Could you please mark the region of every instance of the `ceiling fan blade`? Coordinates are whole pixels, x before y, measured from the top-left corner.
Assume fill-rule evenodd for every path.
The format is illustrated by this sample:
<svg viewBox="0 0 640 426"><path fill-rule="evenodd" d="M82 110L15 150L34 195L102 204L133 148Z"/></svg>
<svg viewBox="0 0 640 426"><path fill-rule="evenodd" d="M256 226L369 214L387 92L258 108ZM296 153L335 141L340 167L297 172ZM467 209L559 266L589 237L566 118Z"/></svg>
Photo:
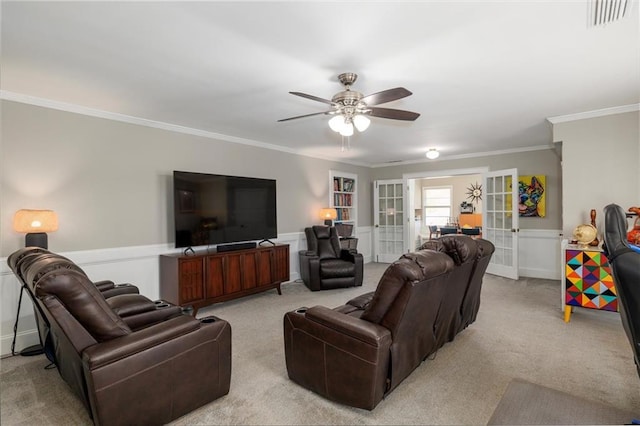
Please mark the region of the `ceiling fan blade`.
<svg viewBox="0 0 640 426"><path fill-rule="evenodd" d="M296 119L308 117L318 115L323 115L329 114L333 112L333 110L329 110L329 111L320 112L303 115L293 117L277 120L278 122L282 122Z"/></svg>
<svg viewBox="0 0 640 426"><path fill-rule="evenodd" d="M320 102L331 105L335 105L332 101L307 94L300 92L288 92L291 94Z"/></svg>
<svg viewBox="0 0 640 426"><path fill-rule="evenodd" d="M376 105L385 103L400 99L411 95L413 93L408 90L402 87L398 87L396 88L390 89L372 94L368 95L361 99L361 101L368 105Z"/></svg>
<svg viewBox="0 0 640 426"><path fill-rule="evenodd" d="M416 120L421 114L409 111L393 109L376 107L367 107L367 110L369 110L369 115L375 117L391 119L399 120L412 121Z"/></svg>

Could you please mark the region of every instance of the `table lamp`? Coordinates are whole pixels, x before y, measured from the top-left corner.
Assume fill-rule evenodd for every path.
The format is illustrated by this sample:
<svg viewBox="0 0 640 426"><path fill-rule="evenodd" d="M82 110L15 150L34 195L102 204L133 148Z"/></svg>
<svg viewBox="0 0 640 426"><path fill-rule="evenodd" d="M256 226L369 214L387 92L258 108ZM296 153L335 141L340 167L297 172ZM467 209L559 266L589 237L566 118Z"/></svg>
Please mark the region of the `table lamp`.
<svg viewBox="0 0 640 426"><path fill-rule="evenodd" d="M320 210L320 217L324 220L324 224L328 226L332 226L333 224L333 219L334 221L337 217L337 210L334 208L324 208Z"/></svg>
<svg viewBox="0 0 640 426"><path fill-rule="evenodd" d="M21 209L15 213L14 218L13 227L16 232L26 233L25 242L25 247L40 247L46 249L48 248L48 241L47 232L52 232L58 230L58 219L56 213L51 210L37 210Z"/></svg>

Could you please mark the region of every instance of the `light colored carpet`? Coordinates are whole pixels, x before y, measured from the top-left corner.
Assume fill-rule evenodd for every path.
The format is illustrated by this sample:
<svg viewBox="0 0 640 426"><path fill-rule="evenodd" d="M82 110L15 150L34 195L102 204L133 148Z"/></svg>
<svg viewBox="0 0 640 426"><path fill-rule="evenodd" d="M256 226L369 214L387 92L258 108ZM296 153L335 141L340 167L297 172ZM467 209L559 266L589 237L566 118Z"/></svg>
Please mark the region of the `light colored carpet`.
<svg viewBox="0 0 640 426"><path fill-rule="evenodd" d="M490 420L488 425L579 425L583 424L604 425L618 425L629 424L637 417L637 413L621 410L607 405L582 398L578 398L566 393L518 379L514 379L510 384Z"/></svg>
<svg viewBox="0 0 640 426"><path fill-rule="evenodd" d="M567 325L562 319L559 281L532 279L511 280L487 275L484 281L480 311L476 322L439 350L434 359L427 360L419 367L371 412L332 403L288 380L285 366L282 328L284 313L299 307L319 305L335 307L360 294L374 290L387 264L366 264L364 287L317 292L311 292L301 283L286 283L281 297L274 290L201 309L197 317L213 314L230 321L233 335L231 388L229 394L175 421L177 425L212 424L442 424L487 424L512 378L517 378L536 383L624 410L637 411L640 406L640 382L633 363L631 350L617 313L576 309ZM0 420L3 426L23 424L90 424L90 420L80 403L72 395L55 370L42 370L47 363L43 356L33 358L13 357L0 360Z"/></svg>

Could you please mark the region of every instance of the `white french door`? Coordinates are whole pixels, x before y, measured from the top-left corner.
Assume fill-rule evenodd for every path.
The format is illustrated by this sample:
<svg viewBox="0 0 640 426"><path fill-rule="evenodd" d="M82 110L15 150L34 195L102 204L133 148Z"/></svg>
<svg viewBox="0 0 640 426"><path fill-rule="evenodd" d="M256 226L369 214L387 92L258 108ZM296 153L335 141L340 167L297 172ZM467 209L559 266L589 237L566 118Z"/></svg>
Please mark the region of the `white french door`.
<svg viewBox="0 0 640 426"><path fill-rule="evenodd" d="M519 216L518 207L519 200L518 191L518 173L517 169L500 170L483 174L484 187L483 216L483 224L482 237L492 242L495 246L495 250L486 272L513 279L518 279L518 220Z"/></svg>
<svg viewBox="0 0 640 426"><path fill-rule="evenodd" d="M391 263L398 259L404 252L405 243L404 240L404 226L406 222L407 215L404 206L404 187L402 178L395 180L382 180L374 182L374 258L376 262Z"/></svg>

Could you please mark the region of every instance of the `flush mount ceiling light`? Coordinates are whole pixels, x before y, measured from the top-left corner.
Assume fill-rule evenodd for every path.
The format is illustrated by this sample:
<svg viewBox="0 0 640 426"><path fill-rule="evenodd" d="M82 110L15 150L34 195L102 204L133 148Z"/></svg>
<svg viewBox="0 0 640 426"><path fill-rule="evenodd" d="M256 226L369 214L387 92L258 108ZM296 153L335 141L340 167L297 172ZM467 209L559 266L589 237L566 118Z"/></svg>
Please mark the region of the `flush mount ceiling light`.
<svg viewBox="0 0 640 426"><path fill-rule="evenodd" d="M426 153L426 158L430 159L434 159L438 158L440 154L438 150L434 148L430 148Z"/></svg>

